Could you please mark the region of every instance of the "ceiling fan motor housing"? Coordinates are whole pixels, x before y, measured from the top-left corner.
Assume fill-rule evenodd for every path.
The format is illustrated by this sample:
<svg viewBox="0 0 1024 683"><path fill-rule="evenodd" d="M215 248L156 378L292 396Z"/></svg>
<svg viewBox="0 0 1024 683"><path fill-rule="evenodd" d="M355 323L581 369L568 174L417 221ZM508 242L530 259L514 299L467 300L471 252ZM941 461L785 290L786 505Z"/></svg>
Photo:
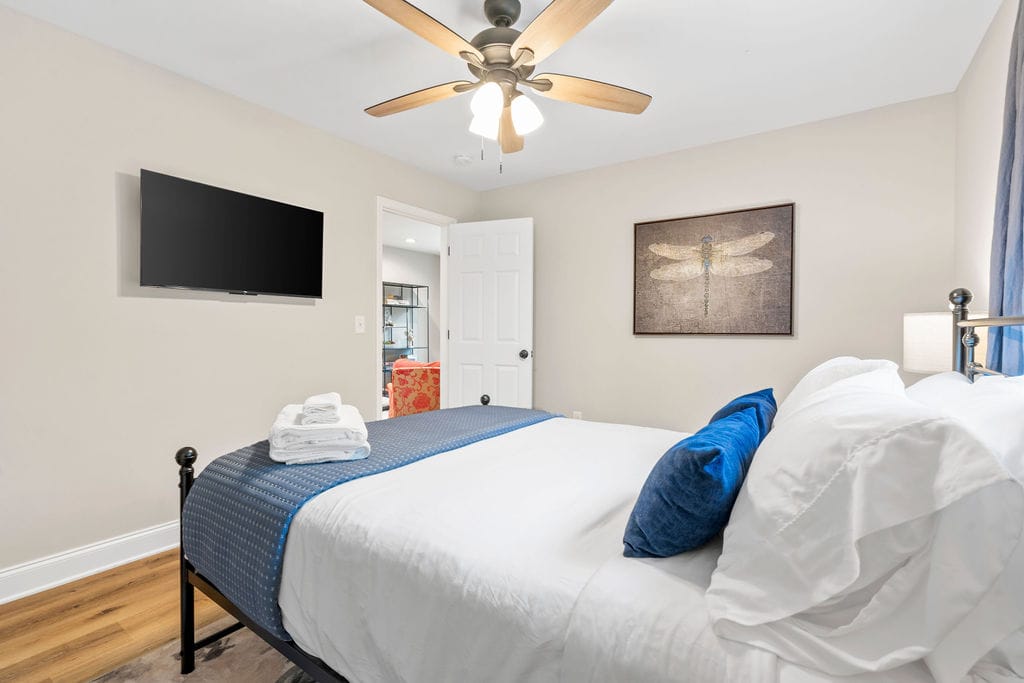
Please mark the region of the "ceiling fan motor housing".
<svg viewBox="0 0 1024 683"><path fill-rule="evenodd" d="M484 5L484 10L487 20L496 27L508 27L515 23L519 18L521 13L521 5L520 0L485 0Z"/></svg>
<svg viewBox="0 0 1024 683"><path fill-rule="evenodd" d="M469 70L479 79L488 80L486 75L491 74L491 80L526 80L533 72L535 67L531 65L521 65L513 69L508 68L514 63L514 57L511 53L511 46L519 36L521 32L515 29L507 27L492 27L479 32L470 42L484 56L483 69L473 64L468 65Z"/></svg>

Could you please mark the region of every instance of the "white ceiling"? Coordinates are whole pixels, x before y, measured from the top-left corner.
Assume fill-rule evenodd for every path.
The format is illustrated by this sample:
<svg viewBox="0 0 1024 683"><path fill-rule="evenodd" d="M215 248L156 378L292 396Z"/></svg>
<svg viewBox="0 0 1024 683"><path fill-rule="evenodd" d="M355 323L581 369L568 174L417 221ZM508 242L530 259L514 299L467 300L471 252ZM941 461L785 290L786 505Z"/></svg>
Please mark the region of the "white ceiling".
<svg viewBox="0 0 1024 683"><path fill-rule="evenodd" d="M423 222L384 211L382 215L382 242L384 246L433 254L440 254L441 242L441 228L436 225ZM412 238L413 243L406 242Z"/></svg>
<svg viewBox="0 0 1024 683"><path fill-rule="evenodd" d="M527 138L525 151L505 158L503 175L497 175L496 151L489 142L487 161L479 162L479 139L467 132L469 110L466 96L378 120L362 112L366 106L427 86L468 77L464 64L404 29L359 0L0 0L6 5L478 190L503 186L798 124L954 90L1002 0L619 0L539 68L614 83L651 93L655 99L645 114L636 117L537 98L547 123ZM469 39L486 25L480 0L416 0L421 8ZM547 0L524 0L524 15L516 27L522 29L545 5ZM454 163L460 153L474 160L465 167Z"/></svg>

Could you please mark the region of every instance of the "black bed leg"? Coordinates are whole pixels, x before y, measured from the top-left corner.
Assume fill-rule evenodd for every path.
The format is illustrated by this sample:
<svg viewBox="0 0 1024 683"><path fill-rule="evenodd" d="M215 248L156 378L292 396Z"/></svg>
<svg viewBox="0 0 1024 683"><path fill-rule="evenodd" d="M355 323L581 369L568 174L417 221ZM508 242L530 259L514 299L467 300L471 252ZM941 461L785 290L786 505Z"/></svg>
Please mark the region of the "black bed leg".
<svg viewBox="0 0 1024 683"><path fill-rule="evenodd" d="M182 566L181 605L181 671L182 675L191 673L195 667L195 642L194 619L194 587L188 582L184 562Z"/></svg>
<svg viewBox="0 0 1024 683"><path fill-rule="evenodd" d="M180 611L180 641L181 671L182 675L191 673L195 667L194 587L188 580L188 566L183 547L183 520L180 515L179 522ZM185 501L193 482L194 474L193 465L198 457L195 449L186 446L176 453L175 459L179 466L180 507L183 509Z"/></svg>

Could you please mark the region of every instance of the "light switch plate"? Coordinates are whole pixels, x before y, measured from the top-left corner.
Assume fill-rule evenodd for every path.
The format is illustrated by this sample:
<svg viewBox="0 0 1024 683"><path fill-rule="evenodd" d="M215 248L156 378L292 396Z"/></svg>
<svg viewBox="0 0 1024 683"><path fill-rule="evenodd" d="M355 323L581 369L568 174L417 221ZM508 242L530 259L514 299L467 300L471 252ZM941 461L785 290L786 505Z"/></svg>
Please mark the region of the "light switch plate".
<svg viewBox="0 0 1024 683"><path fill-rule="evenodd" d="M354 316L354 329L356 334L362 334L366 332L366 320L365 316L359 315Z"/></svg>

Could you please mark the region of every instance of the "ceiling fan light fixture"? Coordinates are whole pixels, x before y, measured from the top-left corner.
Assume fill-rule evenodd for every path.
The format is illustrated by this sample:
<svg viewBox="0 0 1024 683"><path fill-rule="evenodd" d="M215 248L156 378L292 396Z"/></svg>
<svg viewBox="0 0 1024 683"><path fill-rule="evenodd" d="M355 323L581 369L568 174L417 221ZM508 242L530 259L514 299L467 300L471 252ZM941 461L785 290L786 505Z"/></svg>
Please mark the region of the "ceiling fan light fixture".
<svg viewBox="0 0 1024 683"><path fill-rule="evenodd" d="M500 115L504 105L504 94L500 86L494 82L488 82L479 88L472 98L470 107L475 119L493 119L497 126L497 120Z"/></svg>
<svg viewBox="0 0 1024 683"><path fill-rule="evenodd" d="M528 134L534 131L542 125L544 118L540 110L534 102L525 95L520 94L512 100L511 107L511 112L513 124L517 134L523 136Z"/></svg>
<svg viewBox="0 0 1024 683"><path fill-rule="evenodd" d="M481 137L497 141L499 128L499 119L495 117L476 115L472 120L469 128L470 132Z"/></svg>
<svg viewBox="0 0 1024 683"><path fill-rule="evenodd" d="M541 126L545 118L536 104L516 90L521 84L544 94L546 98L622 113L639 114L645 111L653 98L641 92L589 79L554 73L533 74L536 66L582 30L612 4L613 0L553 0L522 30L513 28L521 13L522 0L483 0L485 14L492 25L468 41L417 7L408 0L364 0L368 4L407 29L451 55L464 61L475 80L454 81L421 89L377 104L364 110L374 117L388 116L474 91L470 104L473 116L469 129L481 137L481 160L483 156L483 138L496 139L502 154L520 152L524 146L524 136Z"/></svg>

